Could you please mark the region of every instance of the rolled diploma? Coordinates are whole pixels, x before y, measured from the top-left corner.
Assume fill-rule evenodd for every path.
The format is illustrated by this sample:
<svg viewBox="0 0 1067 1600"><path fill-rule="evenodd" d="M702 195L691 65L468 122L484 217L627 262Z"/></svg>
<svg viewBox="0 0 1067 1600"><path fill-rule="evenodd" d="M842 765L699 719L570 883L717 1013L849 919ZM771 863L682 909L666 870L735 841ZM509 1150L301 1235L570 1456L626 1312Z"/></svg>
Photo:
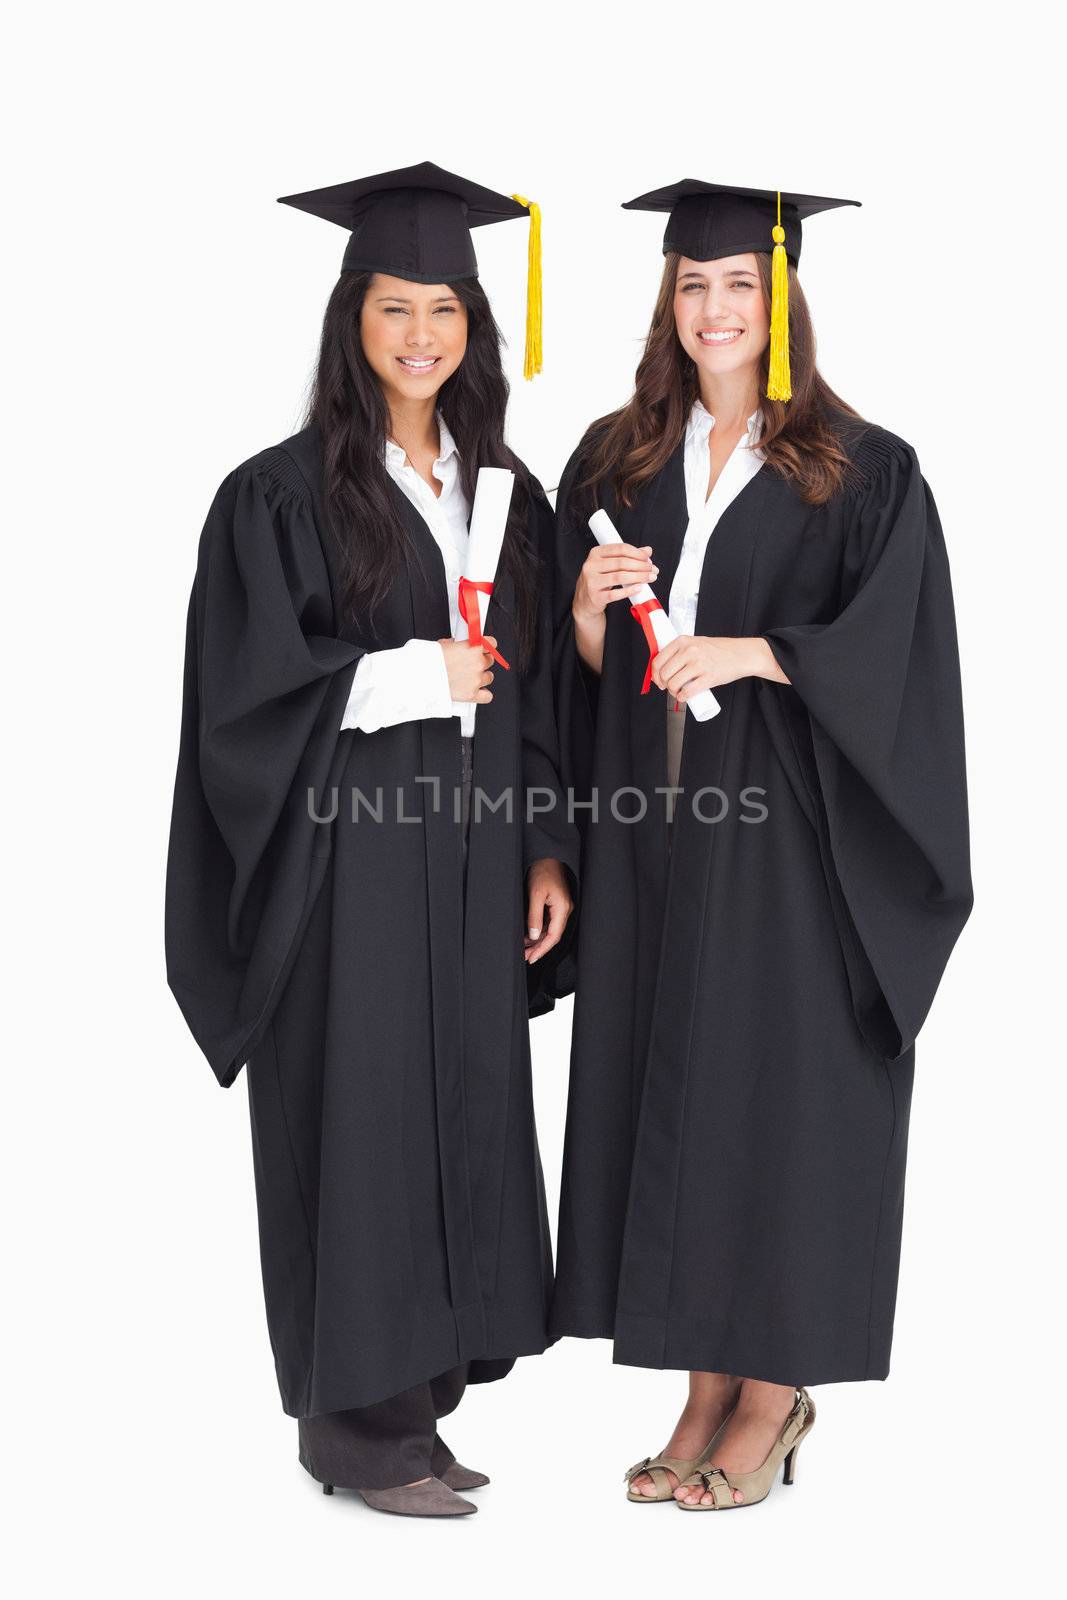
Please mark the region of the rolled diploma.
<svg viewBox="0 0 1067 1600"><path fill-rule="evenodd" d="M513 491L514 473L507 469L481 467L478 473L470 524L468 547L464 576L474 582L494 582ZM453 701L453 714L459 716L462 735L470 737L474 733L477 705L467 701ZM483 633L490 595L477 593L477 598ZM467 640L469 633L465 618L459 613L455 635L456 640Z"/></svg>
<svg viewBox="0 0 1067 1600"><path fill-rule="evenodd" d="M624 542L605 511L599 508L589 519L589 526L598 544L602 546ZM696 693L685 703L696 719L703 722L716 715L722 707L708 688ZM679 637L665 609L656 609L647 614L660 649ZM630 597L630 604L635 605L654 597L654 590L648 585L643 585L637 593Z"/></svg>

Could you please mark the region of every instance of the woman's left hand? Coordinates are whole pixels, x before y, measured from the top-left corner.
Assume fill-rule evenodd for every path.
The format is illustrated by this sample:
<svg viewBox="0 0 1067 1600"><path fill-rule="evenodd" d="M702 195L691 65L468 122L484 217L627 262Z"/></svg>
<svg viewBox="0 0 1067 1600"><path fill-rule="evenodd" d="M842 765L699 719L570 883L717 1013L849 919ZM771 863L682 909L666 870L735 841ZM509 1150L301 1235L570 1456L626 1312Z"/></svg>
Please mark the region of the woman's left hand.
<svg viewBox="0 0 1067 1600"><path fill-rule="evenodd" d="M564 869L557 859L543 858L533 862L527 874L527 932L524 941L524 957L528 964L535 962L559 942L573 907L573 903Z"/></svg>
<svg viewBox="0 0 1067 1600"><path fill-rule="evenodd" d="M761 637L695 637L682 635L673 640L659 651L653 660L652 681L665 690L680 704L684 704L697 692L722 686L745 677L756 676L784 683L789 681L779 666L766 640Z"/></svg>

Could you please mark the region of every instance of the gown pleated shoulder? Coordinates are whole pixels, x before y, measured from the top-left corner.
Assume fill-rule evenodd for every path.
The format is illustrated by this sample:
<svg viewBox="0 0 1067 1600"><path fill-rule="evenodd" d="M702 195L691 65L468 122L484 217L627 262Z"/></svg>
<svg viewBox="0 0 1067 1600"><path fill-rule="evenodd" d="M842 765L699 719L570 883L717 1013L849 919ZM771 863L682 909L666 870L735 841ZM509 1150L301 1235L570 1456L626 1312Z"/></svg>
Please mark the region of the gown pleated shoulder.
<svg viewBox="0 0 1067 1600"><path fill-rule="evenodd" d="M722 711L704 724L686 715L677 806L668 849L665 697L640 693L648 648L625 603L609 605L602 675L593 675L577 656L567 607L589 545L590 496L575 493L580 451L569 462L557 501L557 679L564 779L600 809L583 827L583 892L553 1333L613 1339L615 1361L650 1367L709 1370L798 1385L887 1375L897 1286L915 1039L972 904L960 678L948 562L938 513L911 446L884 429L855 422L843 432L850 463L843 488L824 507L811 507L767 462L726 508L708 543L699 587L698 636L764 636L791 683L745 678L715 691ZM627 510L603 487L596 493L629 543L653 546L659 595L669 594L687 523L682 446Z"/></svg>
<svg viewBox="0 0 1067 1600"><path fill-rule="evenodd" d="M532 659L520 670L510 582L497 583L488 619L512 670L496 672L493 703L478 710L472 781L493 801L509 790L513 803L482 808L470 833L464 893L459 720L416 719L369 734L340 728L356 665L363 652L450 634L443 562L430 530L400 490L389 484L414 552L369 627L340 621L339 581L321 499L321 442L313 426L241 463L219 486L203 530L188 617L183 716L167 871L166 935L168 980L196 1039L224 1087L247 1065L267 1319L284 1410L298 1416L368 1405L470 1360L472 1382L503 1376L517 1356L544 1350L553 1268L531 1094L528 1016L550 1008L561 983L559 963L524 964L524 869L541 856L561 860L577 885L577 837L561 800L551 678L552 509L533 479L527 531L544 564L544 596ZM541 797L534 821L526 821L525 792L535 785Z"/></svg>

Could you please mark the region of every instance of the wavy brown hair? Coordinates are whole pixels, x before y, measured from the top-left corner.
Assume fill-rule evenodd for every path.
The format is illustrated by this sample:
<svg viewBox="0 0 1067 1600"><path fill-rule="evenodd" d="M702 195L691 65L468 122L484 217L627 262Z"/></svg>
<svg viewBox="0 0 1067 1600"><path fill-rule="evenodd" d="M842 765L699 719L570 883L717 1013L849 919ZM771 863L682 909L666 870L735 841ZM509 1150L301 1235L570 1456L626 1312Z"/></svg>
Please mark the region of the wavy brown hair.
<svg viewBox="0 0 1067 1600"><path fill-rule="evenodd" d="M343 271L334 287L325 310L317 369L304 423L318 425L323 447L324 500L330 534L338 546L343 610L347 616L362 615L373 634L375 612L407 563L419 560L398 513L381 452L390 417L380 382L364 355L360 334L360 314L373 273ZM537 604L539 559L526 530L532 490L526 468L503 442L508 386L501 359L501 335L483 288L475 278L449 285L467 310L467 343L463 360L438 391L436 403L456 443L460 461L460 481L469 503L473 503L478 468L484 466L508 468L517 475L500 561L501 571L509 574L514 583L516 636L523 665L530 660Z"/></svg>
<svg viewBox="0 0 1067 1600"><path fill-rule="evenodd" d="M634 395L626 406L593 422L583 441L582 462L575 484L576 494L609 480L621 505L629 507L643 484L662 470L683 438L688 417L699 392L696 366L678 340L673 305L680 254L671 251L667 256L644 352L636 372ZM764 421L760 445L772 469L795 484L805 502L821 506L843 486L850 462L839 437L846 419L861 420L858 414L830 388L817 369L812 317L793 266L789 266L789 320L792 399L786 404L766 398L769 347L760 362L760 403ZM767 312L771 304L771 253L755 252Z"/></svg>

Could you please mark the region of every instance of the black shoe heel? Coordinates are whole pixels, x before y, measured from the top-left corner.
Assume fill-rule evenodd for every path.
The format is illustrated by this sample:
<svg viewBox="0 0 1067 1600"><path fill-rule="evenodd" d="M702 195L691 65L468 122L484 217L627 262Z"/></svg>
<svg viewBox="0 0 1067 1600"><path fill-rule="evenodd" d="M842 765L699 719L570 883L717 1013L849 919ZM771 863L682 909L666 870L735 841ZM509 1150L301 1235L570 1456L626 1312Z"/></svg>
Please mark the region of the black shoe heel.
<svg viewBox="0 0 1067 1600"><path fill-rule="evenodd" d="M795 1459L798 1447L794 1446L785 1458L783 1468L783 1483L790 1486L794 1481L795 1463Z"/></svg>
<svg viewBox="0 0 1067 1600"><path fill-rule="evenodd" d="M323 1483L323 1493L326 1495L333 1495L334 1491L334 1486L329 1483Z"/></svg>

